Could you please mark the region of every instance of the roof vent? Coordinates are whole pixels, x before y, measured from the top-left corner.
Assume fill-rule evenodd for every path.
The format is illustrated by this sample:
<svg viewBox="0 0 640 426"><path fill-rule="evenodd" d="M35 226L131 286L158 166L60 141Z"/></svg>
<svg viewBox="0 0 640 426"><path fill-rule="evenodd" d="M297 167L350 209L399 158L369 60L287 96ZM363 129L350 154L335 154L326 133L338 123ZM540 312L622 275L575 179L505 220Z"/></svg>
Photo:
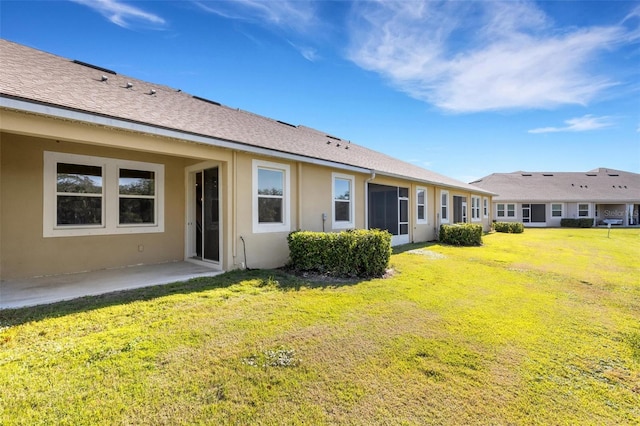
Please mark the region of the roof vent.
<svg viewBox="0 0 640 426"><path fill-rule="evenodd" d="M522 176L532 176L532 174L528 173L522 173Z"/></svg>
<svg viewBox="0 0 640 426"><path fill-rule="evenodd" d="M204 98L197 96L191 96L195 99L212 104L217 106L221 106L222 105L218 102Z"/></svg>
<svg viewBox="0 0 640 426"><path fill-rule="evenodd" d="M620 175L618 174L608 174L608 176L614 177L618 177Z"/></svg>
<svg viewBox="0 0 640 426"><path fill-rule="evenodd" d="M154 89L152 89L149 91L149 95L154 95L156 94L156 90Z"/></svg>
<svg viewBox="0 0 640 426"><path fill-rule="evenodd" d="M73 60L72 62L76 64L91 68L97 70L114 75L116 75L116 72L112 70L84 62L77 60Z"/></svg>
<svg viewBox="0 0 640 426"><path fill-rule="evenodd" d="M129 89L131 89L133 86L133 84L129 82L126 83L126 88Z"/></svg>
<svg viewBox="0 0 640 426"><path fill-rule="evenodd" d="M296 128L298 127L294 125L283 121L277 120L275 120L279 123L290 127Z"/></svg>
<svg viewBox="0 0 640 426"><path fill-rule="evenodd" d="M101 76L101 81L104 82L108 81L108 77L104 75Z"/></svg>
<svg viewBox="0 0 640 426"><path fill-rule="evenodd" d="M543 173L543 176L548 176L546 177L554 176L553 174L547 173Z"/></svg>
<svg viewBox="0 0 640 426"><path fill-rule="evenodd" d="M597 176L597 174L593 173L587 173L586 176Z"/></svg>
<svg viewBox="0 0 640 426"><path fill-rule="evenodd" d="M329 135L327 135L325 136L331 139L341 141L341 139L337 137Z"/></svg>

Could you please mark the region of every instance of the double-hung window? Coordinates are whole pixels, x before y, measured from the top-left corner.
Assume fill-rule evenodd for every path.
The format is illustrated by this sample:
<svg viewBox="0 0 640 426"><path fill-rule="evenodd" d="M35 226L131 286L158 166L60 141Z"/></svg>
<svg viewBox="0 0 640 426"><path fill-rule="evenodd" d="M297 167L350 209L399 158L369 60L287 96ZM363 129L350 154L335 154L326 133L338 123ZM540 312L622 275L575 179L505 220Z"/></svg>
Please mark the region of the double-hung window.
<svg viewBox="0 0 640 426"><path fill-rule="evenodd" d="M44 152L43 236L47 237L160 232L164 231L163 207L164 191L164 166L159 164L54 152Z"/></svg>
<svg viewBox="0 0 640 426"><path fill-rule="evenodd" d="M471 199L472 204L471 209L472 217L472 221L479 221L480 219L480 202L481 198L478 196L472 196Z"/></svg>
<svg viewBox="0 0 640 426"><path fill-rule="evenodd" d="M290 232L290 169L288 165L257 160L253 160L253 229L254 233L272 232Z"/></svg>
<svg viewBox="0 0 640 426"><path fill-rule="evenodd" d="M484 218L488 218L489 214L489 199L486 197L484 197L483 200L483 216Z"/></svg>
<svg viewBox="0 0 640 426"><path fill-rule="evenodd" d="M578 216L581 217L588 217L589 215L589 204L578 204Z"/></svg>
<svg viewBox="0 0 640 426"><path fill-rule="evenodd" d="M354 220L354 176L337 173L332 173L332 206L333 210L332 221L332 225L333 229L351 229L355 227Z"/></svg>
<svg viewBox="0 0 640 426"><path fill-rule="evenodd" d="M551 209L552 213L552 217L562 217L562 204L552 204Z"/></svg>
<svg viewBox="0 0 640 426"><path fill-rule="evenodd" d="M422 188L417 188L416 193L416 209L417 207L416 216L416 222L419 224L427 224L426 207L427 207L426 200L426 189Z"/></svg>
<svg viewBox="0 0 640 426"><path fill-rule="evenodd" d="M449 198L449 192L447 191L441 191L441 222L444 223L449 223L448 210L449 202L448 204Z"/></svg>
<svg viewBox="0 0 640 426"><path fill-rule="evenodd" d="M496 205L496 216L499 217L515 217L515 204L507 204L499 203L497 204Z"/></svg>

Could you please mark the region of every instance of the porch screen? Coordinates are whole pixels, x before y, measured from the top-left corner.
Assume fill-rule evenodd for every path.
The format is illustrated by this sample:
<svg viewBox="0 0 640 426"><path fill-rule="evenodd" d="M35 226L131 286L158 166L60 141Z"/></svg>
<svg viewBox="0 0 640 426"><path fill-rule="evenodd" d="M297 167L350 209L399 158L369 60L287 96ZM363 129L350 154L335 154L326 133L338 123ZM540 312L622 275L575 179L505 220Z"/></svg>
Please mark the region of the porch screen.
<svg viewBox="0 0 640 426"><path fill-rule="evenodd" d="M393 235L398 235L398 225L399 221L398 204L398 187L375 184L369 184L368 189L369 229L376 229L387 230Z"/></svg>

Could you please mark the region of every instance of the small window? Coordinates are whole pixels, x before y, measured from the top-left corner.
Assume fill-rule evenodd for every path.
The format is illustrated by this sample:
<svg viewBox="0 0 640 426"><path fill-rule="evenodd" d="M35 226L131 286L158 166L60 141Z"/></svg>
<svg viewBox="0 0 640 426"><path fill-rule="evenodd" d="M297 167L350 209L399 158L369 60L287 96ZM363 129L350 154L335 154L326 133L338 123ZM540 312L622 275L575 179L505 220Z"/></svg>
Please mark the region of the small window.
<svg viewBox="0 0 640 426"><path fill-rule="evenodd" d="M484 197L483 200L483 216L484 218L488 218L489 216L489 199L486 197Z"/></svg>
<svg viewBox="0 0 640 426"><path fill-rule="evenodd" d="M497 217L505 217L505 204L498 203L496 206Z"/></svg>
<svg viewBox="0 0 640 426"><path fill-rule="evenodd" d="M472 203L471 209L472 221L479 221L480 219L480 202L481 198L477 196L472 196L471 199L471 205Z"/></svg>
<svg viewBox="0 0 640 426"><path fill-rule="evenodd" d="M426 214L426 189L422 188L418 188L416 191L416 204L417 208L416 215L416 219L417 223L422 224L427 223Z"/></svg>
<svg viewBox="0 0 640 426"><path fill-rule="evenodd" d="M103 211L103 167L79 164L57 163L56 186L56 226L102 225Z"/></svg>
<svg viewBox="0 0 640 426"><path fill-rule="evenodd" d="M441 222L444 223L449 223L448 212L448 203L449 195L448 191L441 191Z"/></svg>
<svg viewBox="0 0 640 426"><path fill-rule="evenodd" d="M253 229L254 233L269 232L286 232L290 230L289 219L290 215L289 176L289 165L268 162L257 160L253 160Z"/></svg>
<svg viewBox="0 0 640 426"><path fill-rule="evenodd" d="M578 204L578 216L581 217L588 217L589 215L589 204Z"/></svg>
<svg viewBox="0 0 640 426"><path fill-rule="evenodd" d="M562 217L562 204L552 204L552 217Z"/></svg>
<svg viewBox="0 0 640 426"><path fill-rule="evenodd" d="M333 210L333 218L332 227L335 229L349 229L354 228L354 182L355 178L350 175L345 175L333 172L332 176L333 186L332 190Z"/></svg>
<svg viewBox="0 0 640 426"><path fill-rule="evenodd" d="M507 204L507 217L514 217L516 216L515 211L515 204Z"/></svg>
<svg viewBox="0 0 640 426"><path fill-rule="evenodd" d="M130 224L151 224L155 223L155 172L146 170L119 169L119 223L123 225Z"/></svg>

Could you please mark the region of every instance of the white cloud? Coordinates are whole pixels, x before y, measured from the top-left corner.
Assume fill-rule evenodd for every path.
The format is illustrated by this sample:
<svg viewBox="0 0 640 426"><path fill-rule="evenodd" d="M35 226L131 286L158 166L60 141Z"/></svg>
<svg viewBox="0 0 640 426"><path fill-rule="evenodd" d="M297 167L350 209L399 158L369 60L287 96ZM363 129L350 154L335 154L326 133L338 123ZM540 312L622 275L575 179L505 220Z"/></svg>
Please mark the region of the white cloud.
<svg viewBox="0 0 640 426"><path fill-rule="evenodd" d="M584 115L586 116L565 120L566 126L560 127L546 127L529 130L528 133L537 134L543 133L564 132L576 132L589 131L609 127L613 125L613 121L611 117L607 116L595 117L591 115Z"/></svg>
<svg viewBox="0 0 640 426"><path fill-rule="evenodd" d="M548 108L566 104L586 105L605 89L617 83L609 79L589 74L588 66L600 51L616 43L628 41L630 33L621 26L557 29L544 13L531 2L401 2L377 2L357 3L353 8L349 56L357 65L385 76L396 87L413 97L433 104L442 109L454 112L472 112L511 109Z"/></svg>
<svg viewBox="0 0 640 426"><path fill-rule="evenodd" d="M306 1L289 1L238 0L228 1L210 1L202 0L194 2L203 10L230 19L242 20L254 22L262 22L282 28L289 29L299 32L305 32L317 23L314 3Z"/></svg>
<svg viewBox="0 0 640 426"><path fill-rule="evenodd" d="M146 24L151 24L155 26L164 26L166 22L163 18L133 6L121 2L117 0L70 0L76 3L84 5L98 12L113 23L124 28L131 28L134 22L142 22Z"/></svg>

